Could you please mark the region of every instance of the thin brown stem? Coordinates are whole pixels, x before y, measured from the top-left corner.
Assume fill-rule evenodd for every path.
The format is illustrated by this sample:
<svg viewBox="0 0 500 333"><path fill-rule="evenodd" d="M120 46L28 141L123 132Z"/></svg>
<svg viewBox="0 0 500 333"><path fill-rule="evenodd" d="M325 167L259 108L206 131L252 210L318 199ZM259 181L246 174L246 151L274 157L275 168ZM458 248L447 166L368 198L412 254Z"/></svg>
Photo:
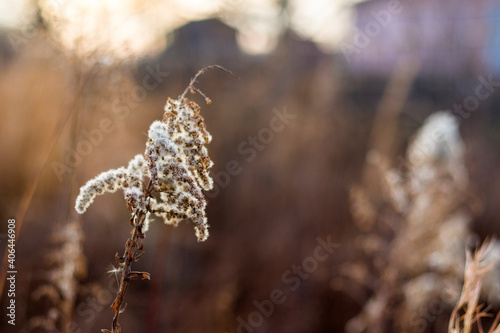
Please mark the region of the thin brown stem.
<svg viewBox="0 0 500 333"><path fill-rule="evenodd" d="M208 105L212 102L211 101L202 91L195 87L195 83L197 82L198 77L205 73L207 70L214 69L218 69L223 71L231 75L236 77L236 75L232 73L232 72L221 66L217 65L212 65L204 68L198 71L198 72L191 80L189 84L181 96L180 95L179 101L183 101L187 93L190 92L194 93L196 91L205 98L205 99Z"/></svg>
<svg viewBox="0 0 500 333"><path fill-rule="evenodd" d="M121 330L118 322L119 316L122 311L122 304L130 282L140 277L144 280L145 279L150 280L150 275L146 272L132 271L131 266L133 262L138 260L141 256L143 247L142 240L144 237L143 229L146 217L146 212L138 211L132 218L132 223L134 227L131 236L127 241L125 245L125 250L123 256L117 258L117 261L124 260L118 264L121 266L121 275L119 287L116 298L110 307L114 313L112 324L112 330L103 329L102 332L107 333L119 333Z"/></svg>

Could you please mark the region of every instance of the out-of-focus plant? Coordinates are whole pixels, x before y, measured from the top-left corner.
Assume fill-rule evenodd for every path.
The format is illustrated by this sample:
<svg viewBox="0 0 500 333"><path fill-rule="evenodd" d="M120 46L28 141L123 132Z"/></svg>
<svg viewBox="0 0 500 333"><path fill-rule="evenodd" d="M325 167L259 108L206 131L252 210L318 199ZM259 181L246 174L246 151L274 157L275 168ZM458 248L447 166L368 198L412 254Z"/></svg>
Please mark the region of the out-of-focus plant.
<svg viewBox="0 0 500 333"><path fill-rule="evenodd" d="M472 217L467 207L474 201L469 191L468 173L464 165L464 145L459 133L457 120L449 112L439 112L430 116L415 136L408 148L404 161L399 169L392 168L387 158L376 151L370 151L368 159L373 170L372 174L378 178L379 188L377 196L371 196L366 186L354 187L351 192L352 210L356 222L364 233L358 240L362 250L372 257L374 265L372 275L367 272L360 282L369 287L374 294L365 302L362 312L348 323L347 332L383 332L393 328L408 332L422 331L429 323L422 315L432 302L438 302L440 309L451 308L457 300L452 294L460 282L465 261L465 251L467 240L474 236L469 227Z"/></svg>

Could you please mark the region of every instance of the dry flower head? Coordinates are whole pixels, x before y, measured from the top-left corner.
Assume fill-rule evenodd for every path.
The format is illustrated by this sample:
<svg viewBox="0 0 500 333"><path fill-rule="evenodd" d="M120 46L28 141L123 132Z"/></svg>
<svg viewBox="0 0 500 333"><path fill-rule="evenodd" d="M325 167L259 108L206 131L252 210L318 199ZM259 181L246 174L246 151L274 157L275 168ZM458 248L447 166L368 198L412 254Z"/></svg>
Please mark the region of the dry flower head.
<svg viewBox="0 0 500 333"><path fill-rule="evenodd" d="M213 189L213 181L209 174L209 170L213 165L206 148L207 144L211 142L212 138L206 127L198 105L185 97L187 92L198 92L203 95L209 104L210 100L198 89L193 86L197 77L207 69L219 66L211 66L199 72L183 94L176 100L168 98L162 121L154 121L149 128L145 152L134 157L127 166L109 170L88 181L81 189L76 201L76 210L80 213L85 212L97 195L122 190L129 210L133 215L140 211L147 215L143 231L146 231L152 214L161 217L168 224L177 225L182 219L189 219L194 222L196 235L199 241L205 241L208 237L208 226L205 214L206 201L202 191Z"/></svg>

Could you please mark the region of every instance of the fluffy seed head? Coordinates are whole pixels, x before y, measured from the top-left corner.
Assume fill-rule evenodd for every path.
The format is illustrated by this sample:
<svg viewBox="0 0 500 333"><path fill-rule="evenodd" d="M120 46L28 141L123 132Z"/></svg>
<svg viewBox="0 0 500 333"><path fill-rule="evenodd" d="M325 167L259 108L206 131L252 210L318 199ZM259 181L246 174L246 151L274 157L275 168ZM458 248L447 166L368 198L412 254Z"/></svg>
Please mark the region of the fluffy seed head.
<svg viewBox="0 0 500 333"><path fill-rule="evenodd" d="M149 222L151 213L162 217L167 224L177 225L182 219L191 219L195 225L195 232L198 240L203 241L208 238L208 225L205 215L206 201L202 191L213 189L213 181L209 174L209 170L213 165L205 145L209 143L212 138L205 127L204 120L200 113L200 107L195 103L184 98L177 100L168 99L162 121L154 121L150 126L144 155L138 154L129 162L128 166L103 172L95 178L87 182L80 190L75 209L82 214L94 200L95 196L108 192L114 192L119 189L123 190L128 209L133 213L139 210L146 212ZM151 189L145 186L147 177L151 183Z"/></svg>

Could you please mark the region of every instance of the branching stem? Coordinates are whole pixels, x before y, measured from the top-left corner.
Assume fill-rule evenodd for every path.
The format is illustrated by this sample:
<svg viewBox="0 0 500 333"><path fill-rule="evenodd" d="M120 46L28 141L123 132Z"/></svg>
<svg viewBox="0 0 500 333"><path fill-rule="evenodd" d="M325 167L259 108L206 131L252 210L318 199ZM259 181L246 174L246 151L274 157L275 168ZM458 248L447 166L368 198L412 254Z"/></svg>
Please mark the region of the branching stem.
<svg viewBox="0 0 500 333"><path fill-rule="evenodd" d="M112 330L103 329L102 333L120 333L121 329L118 321L120 313L123 311L122 304L130 281L140 278L150 280L150 274L146 272L132 271L131 265L141 257L143 253L142 251L143 247L142 239L144 238L144 233L142 232L146 217L146 212L139 210L132 216L131 223L134 228L129 239L126 241L124 255L121 257L116 256L116 259L121 269L121 277L119 283L119 289L115 299L111 306L111 308L114 313L112 324ZM150 190L151 186L151 182L148 187Z"/></svg>

